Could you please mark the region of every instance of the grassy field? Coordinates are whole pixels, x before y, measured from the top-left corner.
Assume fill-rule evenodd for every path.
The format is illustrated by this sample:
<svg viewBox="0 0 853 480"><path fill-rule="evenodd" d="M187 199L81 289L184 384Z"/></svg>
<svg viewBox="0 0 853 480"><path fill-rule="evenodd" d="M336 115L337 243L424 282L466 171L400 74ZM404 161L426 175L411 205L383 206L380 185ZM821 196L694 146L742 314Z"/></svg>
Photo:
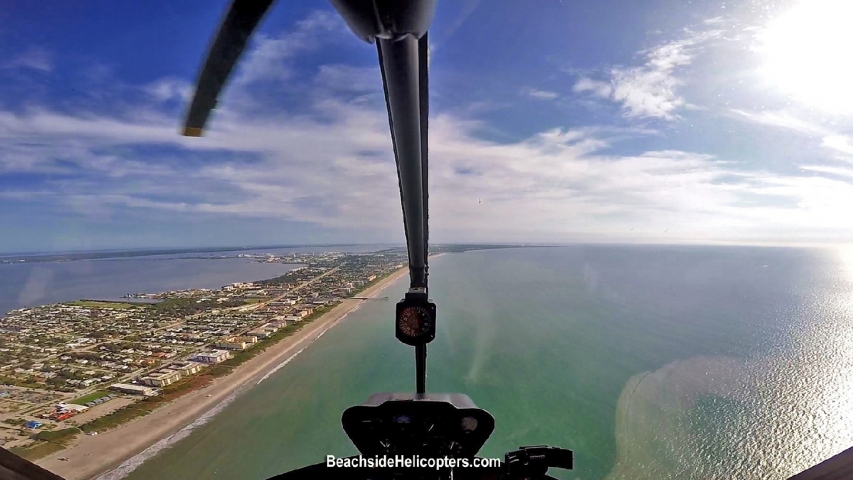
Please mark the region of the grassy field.
<svg viewBox="0 0 853 480"><path fill-rule="evenodd" d="M67 305L76 306L87 308L101 308L122 309L126 309L141 306L138 304L127 302L112 302L108 301L86 300L76 300L78 301L66 302Z"/></svg>
<svg viewBox="0 0 853 480"><path fill-rule="evenodd" d="M90 394L80 397L69 402L69 403L73 404L84 405L84 404L106 396L110 394L110 392L103 390L99 390Z"/></svg>
<svg viewBox="0 0 853 480"><path fill-rule="evenodd" d="M51 454L62 449L80 433L80 430L76 428L69 428L65 429L52 431L43 431L34 436L35 443L22 447L15 447L9 450L13 453L29 460L35 460Z"/></svg>
<svg viewBox="0 0 853 480"><path fill-rule="evenodd" d="M247 306L248 305L258 303L269 300L269 298L265 297L248 297L243 299L243 300Z"/></svg>

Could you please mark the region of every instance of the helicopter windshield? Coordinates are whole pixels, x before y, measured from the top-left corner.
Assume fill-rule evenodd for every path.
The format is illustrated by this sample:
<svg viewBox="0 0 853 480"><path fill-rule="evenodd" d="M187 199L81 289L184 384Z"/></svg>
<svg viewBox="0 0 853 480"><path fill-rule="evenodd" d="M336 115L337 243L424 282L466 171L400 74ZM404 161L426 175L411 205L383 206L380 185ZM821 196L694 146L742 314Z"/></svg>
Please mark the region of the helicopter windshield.
<svg viewBox="0 0 853 480"><path fill-rule="evenodd" d="M853 446L853 309L853 216L853 71L847 50L853 42L853 3L845 0L624 1L464 1L377 2L359 24L350 1L252 2L215 1L0 5L0 313L0 423L3 448L66 479L263 479L328 459L352 457L375 444L350 440L341 415L371 398L396 400L427 391L454 407L438 415L478 441L453 445L498 463L520 446L553 445L573 451L573 469L548 473L558 478L631 479L695 478L786 479ZM413 423L410 413L394 411L396 423ZM376 412L361 405L365 425Z"/></svg>

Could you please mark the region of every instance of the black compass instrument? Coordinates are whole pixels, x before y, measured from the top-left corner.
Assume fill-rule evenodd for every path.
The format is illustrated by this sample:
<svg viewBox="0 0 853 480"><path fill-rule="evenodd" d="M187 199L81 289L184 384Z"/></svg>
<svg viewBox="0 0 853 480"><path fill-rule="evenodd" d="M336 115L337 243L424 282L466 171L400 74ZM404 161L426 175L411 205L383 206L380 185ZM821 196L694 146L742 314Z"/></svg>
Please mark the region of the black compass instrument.
<svg viewBox="0 0 853 480"><path fill-rule="evenodd" d="M424 345L432 341L435 337L435 327L436 307L434 303L427 301L423 301L415 297L402 300L397 304L396 319L396 337L403 343L412 346Z"/></svg>

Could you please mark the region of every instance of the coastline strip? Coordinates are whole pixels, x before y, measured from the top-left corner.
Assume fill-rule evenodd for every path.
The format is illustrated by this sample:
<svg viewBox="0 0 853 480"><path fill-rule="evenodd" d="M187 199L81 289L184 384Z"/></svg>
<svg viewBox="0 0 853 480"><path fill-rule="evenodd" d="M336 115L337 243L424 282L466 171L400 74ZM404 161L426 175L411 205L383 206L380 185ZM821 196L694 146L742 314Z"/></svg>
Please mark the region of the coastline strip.
<svg viewBox="0 0 853 480"><path fill-rule="evenodd" d="M187 393L171 403L143 417L131 421L126 424L95 436L84 436L67 448L35 462L68 480L80 480L94 477L101 473L101 480L114 480L128 474L146 459L191 433L192 429L203 424L222 409L242 392L244 387L254 386L291 361L294 357L358 307L364 300L350 298L293 334L280 341L238 367L231 374L217 379L209 386ZM362 297L372 297L408 272L408 267L402 267L356 295ZM309 343L295 352L292 351L307 341Z"/></svg>

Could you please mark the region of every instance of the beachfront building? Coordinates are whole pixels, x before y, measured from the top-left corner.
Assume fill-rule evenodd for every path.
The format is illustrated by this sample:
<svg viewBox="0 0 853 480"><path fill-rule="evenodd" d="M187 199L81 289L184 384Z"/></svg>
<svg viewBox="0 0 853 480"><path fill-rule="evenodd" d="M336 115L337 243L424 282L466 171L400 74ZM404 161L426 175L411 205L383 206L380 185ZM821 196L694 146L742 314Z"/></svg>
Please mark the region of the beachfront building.
<svg viewBox="0 0 853 480"><path fill-rule="evenodd" d="M154 371L138 379L146 385L159 387L163 387L172 384L179 380L182 376L180 370L173 370L169 368L163 368Z"/></svg>
<svg viewBox="0 0 853 480"><path fill-rule="evenodd" d="M57 405L57 409L61 408L68 411L74 411L78 413L82 413L90 408L83 405L74 404L70 404L61 402L61 403Z"/></svg>
<svg viewBox="0 0 853 480"><path fill-rule="evenodd" d="M267 330L261 327L260 327L248 332L249 334L258 338L267 338L273 334L275 330Z"/></svg>
<svg viewBox="0 0 853 480"><path fill-rule="evenodd" d="M245 335L243 336L237 336L227 337L216 343L214 347L229 350L242 350L255 343L258 341L258 337L251 335Z"/></svg>
<svg viewBox="0 0 853 480"><path fill-rule="evenodd" d="M214 344L216 348L228 350L240 350L245 349L248 345L244 342L236 340L236 337L227 337L219 341Z"/></svg>
<svg viewBox="0 0 853 480"><path fill-rule="evenodd" d="M271 328L275 329L275 331L286 326L287 326L287 321L285 320L286 316L277 316L274 320L269 323L270 327Z"/></svg>
<svg viewBox="0 0 853 480"><path fill-rule="evenodd" d="M198 353L192 359L198 362L205 364L215 364L220 363L232 357L229 351L215 350L211 350Z"/></svg>
<svg viewBox="0 0 853 480"><path fill-rule="evenodd" d="M77 414L88 410L88 407L82 405L72 404L68 404L61 402L56 405L53 413L48 416L55 421L63 421Z"/></svg>
<svg viewBox="0 0 853 480"><path fill-rule="evenodd" d="M236 337L227 337L219 341L214 344L216 348L228 350L242 350L248 347L247 343L242 341L236 340Z"/></svg>
<svg viewBox="0 0 853 480"><path fill-rule="evenodd" d="M244 342L248 345L250 345L254 344L258 342L258 337L250 334L246 334L248 335L244 335L235 337L235 340Z"/></svg>
<svg viewBox="0 0 853 480"><path fill-rule="evenodd" d="M184 376L188 376L197 373L201 370L204 365L200 363L196 362L186 361L181 361L177 362L173 362L165 367L172 370L178 371Z"/></svg>
<svg viewBox="0 0 853 480"><path fill-rule="evenodd" d="M121 383L110 385L110 389L124 393L139 395L150 396L157 395L157 391L149 387L129 384Z"/></svg>
<svg viewBox="0 0 853 480"><path fill-rule="evenodd" d="M271 322L267 324L263 327L264 331L265 331L271 334L276 332L282 327L286 325L286 324L283 320L281 321L277 321Z"/></svg>
<svg viewBox="0 0 853 480"><path fill-rule="evenodd" d="M283 322L269 322L271 323L266 323L248 332L248 335L257 337L258 338L267 338L273 335L281 327Z"/></svg>

